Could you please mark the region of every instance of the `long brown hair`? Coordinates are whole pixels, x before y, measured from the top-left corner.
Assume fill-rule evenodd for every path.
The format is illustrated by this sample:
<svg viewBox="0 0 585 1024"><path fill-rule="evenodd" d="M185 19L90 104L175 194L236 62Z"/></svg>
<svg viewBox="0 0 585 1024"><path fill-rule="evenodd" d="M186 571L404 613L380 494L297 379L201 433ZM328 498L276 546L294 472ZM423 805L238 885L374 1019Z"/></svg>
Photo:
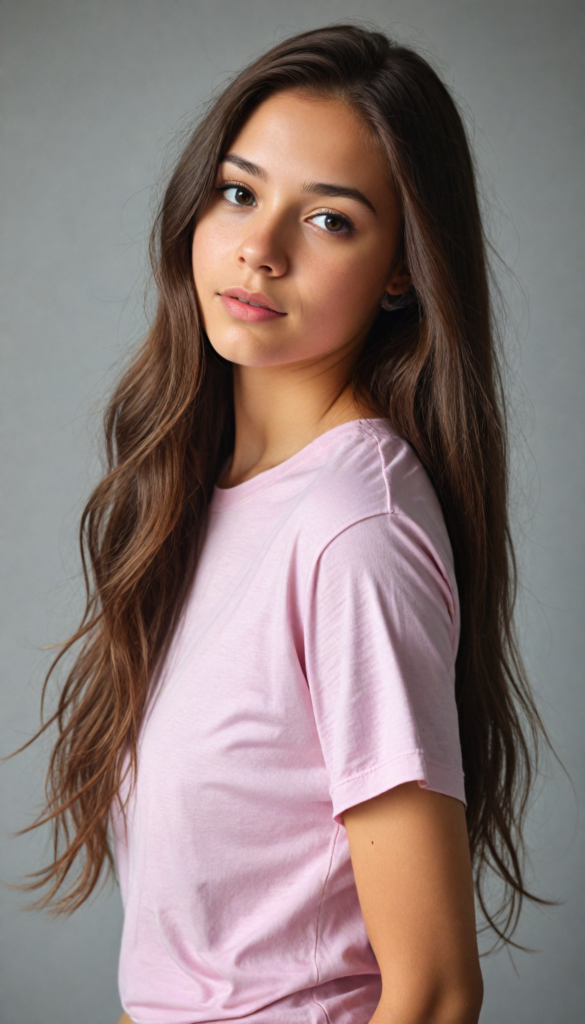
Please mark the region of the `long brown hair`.
<svg viewBox="0 0 585 1024"><path fill-rule="evenodd" d="M415 290L416 302L401 311L381 312L354 369L353 388L379 415L389 417L399 434L413 446L435 485L452 542L462 615L456 670L456 691L467 799L467 823L478 897L484 914L500 941L511 942L523 896L544 903L524 886L522 826L533 779L538 739L546 736L527 682L512 627L517 574L508 521L508 463L503 391L490 295L488 265L472 159L463 123L452 97L431 66L417 53L356 25L337 25L301 34L280 43L236 76L210 105L189 139L170 178L152 229L150 254L159 303L147 337L125 371L106 411L107 473L92 494L82 516L80 538L88 601L80 628L61 648L46 679L72 650L77 654L64 683L57 709L37 735L56 722L59 733L49 766L45 810L30 828L52 821L55 858L28 883L29 889L49 888L36 903L62 913L79 907L93 891L104 867L114 864L107 837L110 808L119 791L122 758L129 749L132 775L136 772L138 732L154 672L161 661L183 605L212 488L235 439L231 365L214 352L201 326L192 275L191 246L196 219L211 194L219 161L247 117L267 96L291 87L342 98L363 116L385 151L404 212L403 253ZM504 883L501 902L494 910L483 896L488 868Z"/></svg>

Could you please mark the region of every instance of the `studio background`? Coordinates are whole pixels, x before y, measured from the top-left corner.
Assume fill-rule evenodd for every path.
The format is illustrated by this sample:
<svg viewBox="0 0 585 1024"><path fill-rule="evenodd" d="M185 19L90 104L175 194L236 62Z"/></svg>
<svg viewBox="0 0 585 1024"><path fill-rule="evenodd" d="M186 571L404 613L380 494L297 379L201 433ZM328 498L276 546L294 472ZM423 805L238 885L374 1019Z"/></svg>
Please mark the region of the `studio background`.
<svg viewBox="0 0 585 1024"><path fill-rule="evenodd" d="M143 334L147 236L155 181L174 151L172 140L224 78L284 35L357 15L429 54L471 117L492 236L517 279L503 278L512 316L508 356L513 367L514 521L523 584L518 615L523 649L546 725L573 782L574 790L554 761L546 763L526 829L532 865L527 877L542 895L565 901L555 909L526 908L516 938L539 952L500 954L482 960L486 989L481 1024L573 1024L585 1018L582 784L584 780L583 597L584 419L583 64L585 5L571 0L359 0L5 0L0 4L1 90L0 156L2 208L1 544L1 749L3 756L27 739L38 725L40 687L50 656L39 649L64 638L76 625L82 601L76 535L80 512L98 473L99 411L125 355ZM1 810L0 916L1 930L0 1024L116 1024L120 1011L115 977L122 918L118 889L110 886L69 920L19 910L23 898L5 886L45 863L45 835L11 836L30 822L40 806L49 743L42 742L0 766Z"/></svg>

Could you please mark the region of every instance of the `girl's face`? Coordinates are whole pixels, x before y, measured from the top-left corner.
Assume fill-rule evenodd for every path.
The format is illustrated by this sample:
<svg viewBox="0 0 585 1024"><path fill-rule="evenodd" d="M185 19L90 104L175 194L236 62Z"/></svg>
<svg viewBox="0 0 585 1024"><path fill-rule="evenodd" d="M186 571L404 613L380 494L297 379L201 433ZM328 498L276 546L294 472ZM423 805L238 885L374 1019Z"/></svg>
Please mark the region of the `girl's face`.
<svg viewBox="0 0 585 1024"><path fill-rule="evenodd" d="M268 99L253 113L235 139L218 170L215 190L195 228L192 254L195 285L205 330L214 349L231 362L246 366L265 366L318 361L337 352L345 354L364 339L378 312L384 289L399 294L410 285L402 264L393 266L401 231L401 210L380 148L356 113L339 99L312 97L297 91L285 91Z"/></svg>

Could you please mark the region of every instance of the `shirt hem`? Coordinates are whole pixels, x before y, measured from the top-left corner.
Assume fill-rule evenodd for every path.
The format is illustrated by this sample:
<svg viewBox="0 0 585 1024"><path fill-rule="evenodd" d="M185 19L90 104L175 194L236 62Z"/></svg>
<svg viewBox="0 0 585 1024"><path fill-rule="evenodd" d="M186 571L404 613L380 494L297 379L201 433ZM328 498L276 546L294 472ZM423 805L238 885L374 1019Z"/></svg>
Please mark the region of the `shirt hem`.
<svg viewBox="0 0 585 1024"><path fill-rule="evenodd" d="M422 750L412 750L396 756L388 761L368 769L350 778L343 780L330 790L333 806L333 816L336 823L343 824L343 812L357 804L373 798L399 785L409 781L418 781L420 786L459 799L466 807L466 802L463 771L456 766L445 765L427 759Z"/></svg>

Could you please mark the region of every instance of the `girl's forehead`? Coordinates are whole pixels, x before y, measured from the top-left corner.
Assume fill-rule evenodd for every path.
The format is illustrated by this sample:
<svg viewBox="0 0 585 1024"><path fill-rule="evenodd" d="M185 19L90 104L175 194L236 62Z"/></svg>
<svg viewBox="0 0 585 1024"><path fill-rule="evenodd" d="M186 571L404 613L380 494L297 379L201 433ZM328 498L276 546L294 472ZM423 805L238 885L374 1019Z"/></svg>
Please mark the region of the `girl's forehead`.
<svg viewBox="0 0 585 1024"><path fill-rule="evenodd" d="M364 119L343 99L324 95L320 96L296 90L288 90L277 93L263 101L248 117L236 138L257 144L278 144L286 146L298 145L298 141L307 140L320 152L344 150L348 151L357 150L362 152L367 139L371 145L374 141L372 131Z"/></svg>
<svg viewBox="0 0 585 1024"><path fill-rule="evenodd" d="M359 179L364 187L388 190L388 165L381 146L363 117L341 98L307 93L299 90L288 90L277 93L263 101L250 115L230 145L228 150L243 157L262 171L259 176L268 180L272 177L298 177L304 180L329 180L333 173L335 180Z"/></svg>

